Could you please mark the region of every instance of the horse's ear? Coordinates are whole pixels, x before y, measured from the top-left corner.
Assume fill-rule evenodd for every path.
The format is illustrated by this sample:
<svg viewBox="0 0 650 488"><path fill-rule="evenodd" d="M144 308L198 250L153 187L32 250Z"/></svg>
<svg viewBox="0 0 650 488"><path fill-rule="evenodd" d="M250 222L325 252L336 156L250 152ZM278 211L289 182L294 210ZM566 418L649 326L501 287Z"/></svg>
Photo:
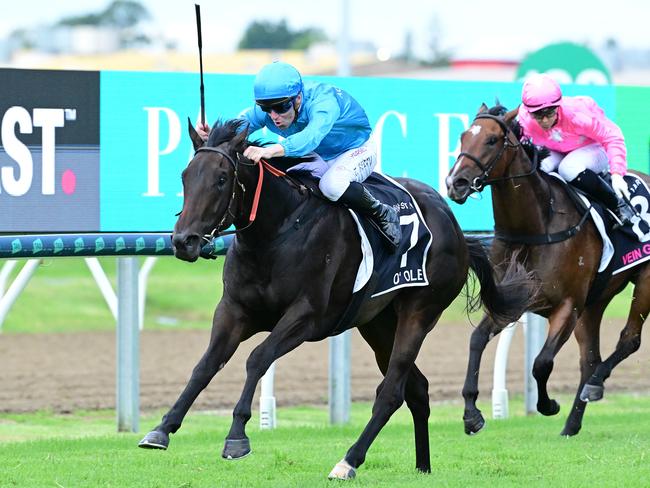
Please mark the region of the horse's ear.
<svg viewBox="0 0 650 488"><path fill-rule="evenodd" d="M231 147L237 150L241 150L244 143L248 136L249 128L247 124L230 142Z"/></svg>
<svg viewBox="0 0 650 488"><path fill-rule="evenodd" d="M478 110L477 114L480 114L488 111L488 108L486 104L484 103L482 103Z"/></svg>
<svg viewBox="0 0 650 488"><path fill-rule="evenodd" d="M509 125L514 119L517 115L518 111L518 107L508 112L504 115L504 122Z"/></svg>
<svg viewBox="0 0 650 488"><path fill-rule="evenodd" d="M188 118L188 128L190 137L192 141L194 150L196 151L199 147L203 146L204 142L197 132L194 128L191 121L189 117Z"/></svg>

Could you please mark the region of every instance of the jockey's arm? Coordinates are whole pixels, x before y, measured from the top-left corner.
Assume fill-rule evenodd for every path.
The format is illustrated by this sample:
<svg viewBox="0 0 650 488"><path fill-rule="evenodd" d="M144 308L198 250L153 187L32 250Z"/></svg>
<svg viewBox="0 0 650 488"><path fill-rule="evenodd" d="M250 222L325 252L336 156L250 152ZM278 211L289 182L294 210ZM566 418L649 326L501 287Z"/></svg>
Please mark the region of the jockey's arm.
<svg viewBox="0 0 650 488"><path fill-rule="evenodd" d="M596 117L591 118L590 123L586 128L588 137L600 143L604 147L607 154L611 173L615 174L624 175L627 173L626 148L624 137L620 128L611 120L603 116L602 118Z"/></svg>
<svg viewBox="0 0 650 488"><path fill-rule="evenodd" d="M333 91L322 93L319 98L312 101L309 106L303 108L308 111L309 122L305 128L301 131L288 137L280 142L287 156L303 156L315 150L329 133L333 126L340 116L341 110Z"/></svg>
<svg viewBox="0 0 650 488"><path fill-rule="evenodd" d="M250 146L244 151L243 155L247 158L257 163L262 159L269 159L275 157L281 157L285 155L284 147L280 144L276 143L268 146L260 147L254 146Z"/></svg>

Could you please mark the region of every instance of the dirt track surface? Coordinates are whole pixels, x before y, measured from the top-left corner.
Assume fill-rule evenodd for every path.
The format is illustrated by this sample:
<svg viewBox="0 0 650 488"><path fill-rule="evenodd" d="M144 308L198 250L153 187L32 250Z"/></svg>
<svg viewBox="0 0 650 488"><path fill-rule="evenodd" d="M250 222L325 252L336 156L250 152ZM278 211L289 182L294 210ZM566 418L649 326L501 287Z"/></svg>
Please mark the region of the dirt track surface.
<svg viewBox="0 0 650 488"><path fill-rule="evenodd" d="M116 382L116 335L108 333L89 333L28 335L0 335L0 412L24 412L45 409L61 412L83 409L115 408ZM181 392L196 362L204 352L209 336L209 331L144 331L141 336L141 409L148 410L169 407ZM442 325L430 333L420 353L417 364L430 381L430 401L460 401L467 356L470 325ZM278 405L323 404L327 403L328 385L327 380L328 342L306 343L279 361L276 370L276 396ZM263 336L244 343L232 359L198 398L194 409L233 409L244 383L246 357ZM380 378L372 352L355 330L352 341L352 400L372 400ZM650 348L642 342L641 349L618 367L607 383L607 391L622 391L650 393ZM561 392L574 393L579 378L577 347L572 337L557 357L549 385L550 394ZM519 327L513 340L508 366L508 388L511 393L521 393L523 389L523 333ZM490 343L484 357L480 386L482 399L489 401L491 389L493 361L497 340ZM612 351L622 327L622 321L608 321L603 326L601 349L604 358Z"/></svg>

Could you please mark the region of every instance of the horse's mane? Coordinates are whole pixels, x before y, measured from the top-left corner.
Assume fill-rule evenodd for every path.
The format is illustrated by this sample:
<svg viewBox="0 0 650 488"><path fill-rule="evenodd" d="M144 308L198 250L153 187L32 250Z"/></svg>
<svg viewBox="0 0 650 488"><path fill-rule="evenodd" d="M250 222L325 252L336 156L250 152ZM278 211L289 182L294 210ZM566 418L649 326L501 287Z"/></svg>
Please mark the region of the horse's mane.
<svg viewBox="0 0 650 488"><path fill-rule="evenodd" d="M539 162L550 155L550 150L544 146L535 145L528 137L523 137L523 130L519 122L516 118L513 118L508 125L516 137L521 143L522 147L531 161L534 161L536 156ZM500 104L497 99L496 105L487 110L489 114L500 117L504 116L509 111L506 107Z"/></svg>
<svg viewBox="0 0 650 488"><path fill-rule="evenodd" d="M228 120L217 120L211 130L205 146L212 147L216 147L231 140L242 131L247 131L248 122L243 119L232 119ZM268 161L280 169L284 170L301 162L312 161L313 157L294 157L285 156L272 158ZM242 151L247 147L251 145L261 147L267 146L274 143L269 141L255 140L249 140L246 138L243 142L243 146L239 149Z"/></svg>

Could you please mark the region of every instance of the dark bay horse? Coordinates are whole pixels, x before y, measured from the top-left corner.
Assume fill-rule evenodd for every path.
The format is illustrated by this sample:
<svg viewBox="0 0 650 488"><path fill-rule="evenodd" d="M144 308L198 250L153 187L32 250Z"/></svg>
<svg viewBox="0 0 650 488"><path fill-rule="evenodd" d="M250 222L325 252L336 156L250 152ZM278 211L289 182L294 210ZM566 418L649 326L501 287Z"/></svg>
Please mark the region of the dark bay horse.
<svg viewBox="0 0 650 488"><path fill-rule="evenodd" d="M517 111L508 112L500 106L489 109L483 104L471 127L461 135L461 152L446 181L450 199L463 204L470 194L481 191L486 185L491 185L496 237L492 249L493 261L499 262L516 252L523 265L535 275L539 288L531 310L549 319L549 328L546 342L534 362L533 373L538 389L538 411L546 416L559 413L559 404L548 396L547 382L552 370L554 358L573 331L579 344L581 377L576 396L561 435L576 435L580 430L587 401L596 401L603 397L604 383L615 366L639 348L643 323L650 309L650 265L642 264L613 276L600 296L587 303L588 295L597 273L602 251L602 241L591 219L584 221L561 183L537 169L538 165L532 162L540 156L534 146L520 143L520 128L514 119ZM481 356L489 340L501 331L501 327L485 316L471 336L469 361L463 393L465 404L464 421L466 434L474 434L484 426L484 419L476 404ZM636 284L627 321L614 352L602 362L598 338L602 317L608 304L630 282ZM640 175L646 183L650 183L647 175Z"/></svg>
<svg viewBox="0 0 650 488"><path fill-rule="evenodd" d="M194 369L185 389L159 425L141 441L140 446L167 449L170 433L176 433L193 401L234 353L240 343L262 330L270 333L250 355L246 364L247 379L233 413L233 421L221 456L227 459L241 458L250 452L250 443L245 431L256 385L273 362L306 341L318 341L332 335L351 298L354 281L361 258L360 241L355 223L345 208L315 197L308 191L301 191L289 178L275 173L266 163L254 164L242 155L250 143L240 121L229 121L215 125L205 146L190 124L190 133L196 153L183 173L184 203L172 236L176 257L188 261L197 260L204 239L234 224L237 234L227 254L223 275L223 296L215 311L209 347ZM483 307L502 325L518 317L530 303L529 276L518 263L497 284L486 252L478 241L465 238L447 204L432 188L413 180L399 180L416 199L433 236L426 263L429 286L404 288L373 298L362 306L354 323L373 350L384 378L379 387L370 420L359 438L329 475L343 480L354 476L376 435L405 400L412 414L415 429L416 469L430 472L428 425L429 410L428 381L414 363L425 336L465 284L470 266L480 280Z"/></svg>

